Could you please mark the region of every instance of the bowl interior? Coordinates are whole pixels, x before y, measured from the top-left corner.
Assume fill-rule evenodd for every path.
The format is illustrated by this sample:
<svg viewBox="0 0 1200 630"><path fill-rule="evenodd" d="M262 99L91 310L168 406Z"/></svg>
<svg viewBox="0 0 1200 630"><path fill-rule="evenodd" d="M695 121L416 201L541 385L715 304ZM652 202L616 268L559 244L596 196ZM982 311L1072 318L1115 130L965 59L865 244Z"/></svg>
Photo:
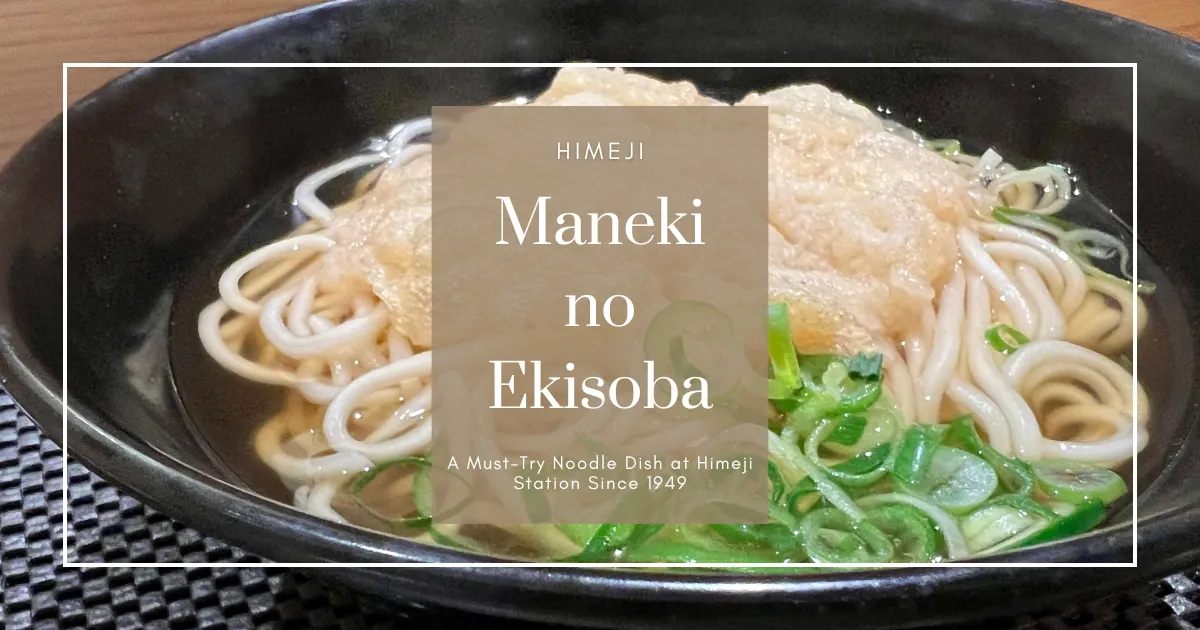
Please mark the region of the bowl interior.
<svg viewBox="0 0 1200 630"><path fill-rule="evenodd" d="M69 125L68 234L68 376L73 397L113 427L209 474L286 502L288 492L252 452L251 432L281 404L281 390L249 383L224 371L205 355L194 329L199 310L216 296L216 277L236 257L295 228L299 219L290 206L290 190L307 171L336 159L397 121L426 114L430 105L484 103L541 91L555 69L212 69L159 69L116 84L120 97L98 98L82 106ZM1113 210L1113 226L1132 221L1132 70L1128 68L982 69L659 68L642 70L662 77L692 80L714 96L734 100L747 92L800 82L822 82L932 137L955 137L976 153L992 146L1009 159L1068 163L1087 193L1079 203L1098 203ZM1153 323L1141 346L1142 377L1155 407L1154 443L1141 457L1141 488L1161 474L1187 427L1182 406L1189 400L1194 345L1184 298L1169 287L1151 299ZM1140 272L1168 287L1183 285L1171 272L1182 262L1150 241L1152 259L1143 252Z"/></svg>

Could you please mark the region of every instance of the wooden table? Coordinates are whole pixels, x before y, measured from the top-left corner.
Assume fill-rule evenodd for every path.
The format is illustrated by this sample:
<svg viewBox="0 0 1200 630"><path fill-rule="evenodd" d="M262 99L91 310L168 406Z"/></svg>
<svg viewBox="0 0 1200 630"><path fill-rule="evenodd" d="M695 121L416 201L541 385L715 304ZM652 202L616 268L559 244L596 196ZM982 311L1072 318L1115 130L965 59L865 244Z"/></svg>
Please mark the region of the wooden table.
<svg viewBox="0 0 1200 630"><path fill-rule="evenodd" d="M13 152L61 109L61 63L65 61L135 61L148 59L210 33L264 16L309 4L306 0L0 0L0 164L5 163ZM1121 15L1200 40L1200 0L1075 0L1079 4ZM79 98L116 74L117 70L72 70L70 97Z"/></svg>

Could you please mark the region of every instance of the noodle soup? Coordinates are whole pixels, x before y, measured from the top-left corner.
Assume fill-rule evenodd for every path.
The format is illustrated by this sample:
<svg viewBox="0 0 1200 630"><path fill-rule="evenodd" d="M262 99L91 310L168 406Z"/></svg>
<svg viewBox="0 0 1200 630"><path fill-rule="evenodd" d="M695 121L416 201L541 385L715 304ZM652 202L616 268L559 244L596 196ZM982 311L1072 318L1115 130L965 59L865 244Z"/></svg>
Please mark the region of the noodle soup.
<svg viewBox="0 0 1200 630"><path fill-rule="evenodd" d="M297 509L439 545L516 558L608 562L874 563L955 560L1070 537L1100 525L1128 488L1116 470L1149 441L1150 404L1129 365L1131 347L1152 317L1144 301L1157 287L1134 279L1128 234L1096 229L1066 167L1050 164L1019 169L991 148L974 156L954 140L924 138L817 84L748 95L734 105L766 105L770 118L770 289L767 317L773 411L769 426L770 523L755 525L662 526L611 524L488 526L447 526L427 507L431 440L430 304L417 298L428 283L427 266L385 252L410 251L431 211L428 119L405 122L370 152L319 170L296 187L295 204L309 218L293 235L241 257L220 277L219 298L201 313L197 332L212 359L241 378L286 389L286 406L255 433L254 450L287 486ZM529 106L616 105L724 105L691 87L612 70L566 68ZM347 203L331 208L317 191L354 179Z"/></svg>

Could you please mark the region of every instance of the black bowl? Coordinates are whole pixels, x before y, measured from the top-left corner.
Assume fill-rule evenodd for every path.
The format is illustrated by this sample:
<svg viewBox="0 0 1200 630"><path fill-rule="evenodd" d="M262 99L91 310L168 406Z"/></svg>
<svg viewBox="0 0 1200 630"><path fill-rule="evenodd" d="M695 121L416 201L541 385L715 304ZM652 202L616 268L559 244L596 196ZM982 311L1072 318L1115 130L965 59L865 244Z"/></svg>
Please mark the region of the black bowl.
<svg viewBox="0 0 1200 630"><path fill-rule="evenodd" d="M1138 569L941 567L781 577L648 575L571 569L324 568L341 581L386 598L424 601L530 619L652 627L671 621L725 627L754 623L866 628L925 624L1018 613L1161 575L1200 560L1200 445L1195 398L1198 315L1194 294L1200 287L1200 224L1192 219L1200 192L1200 45L1127 21L1064 4L1031 0L823 0L750 3L556 0L541 2L363 0L331 3L255 23L185 47L162 59L173 62L522 62L567 60L714 62L1138 62L1136 104L1130 68L933 69L675 68L647 72L691 78L719 97L796 81L826 82L933 135L961 137L977 148L995 144L1005 155L1068 162L1081 174L1089 192L1127 222L1139 202L1141 242L1158 265L1143 260L1142 272L1176 287L1154 300L1155 324L1142 343L1142 376L1154 399L1154 444L1140 457ZM276 393L223 377L198 351L193 317L200 303L213 297L218 264L292 227L280 195L301 174L340 155L399 120L425 113L430 105L480 103L538 90L553 72L543 69L148 68L124 75L69 111L69 160L61 159L63 121L52 122L0 175L0 364L6 386L48 434L61 441L64 340L69 359L69 453L158 510L275 561L446 562L477 559L319 520L266 497L283 495L246 451L250 429L274 402ZM1008 554L995 560L1031 562L1125 562L1133 556L1127 513L1120 524L1074 540ZM61 185L64 165L68 169L69 255L64 271ZM1132 157L1135 110L1138 134L1136 171Z"/></svg>

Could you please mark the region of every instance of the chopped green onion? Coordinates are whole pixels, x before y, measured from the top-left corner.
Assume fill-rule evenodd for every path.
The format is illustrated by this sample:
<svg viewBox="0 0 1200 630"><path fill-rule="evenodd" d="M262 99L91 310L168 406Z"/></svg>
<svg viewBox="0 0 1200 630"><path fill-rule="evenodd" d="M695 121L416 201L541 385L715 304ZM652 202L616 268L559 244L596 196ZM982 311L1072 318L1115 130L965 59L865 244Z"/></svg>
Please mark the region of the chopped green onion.
<svg viewBox="0 0 1200 630"><path fill-rule="evenodd" d="M816 429L805 441L804 452L808 459L813 462L828 476L847 487L864 487L874 483L883 477L887 471L887 467L881 464L861 473L850 473L839 470L837 466L830 467L821 462L819 455L820 444L827 439L827 436L836 431L837 422L823 419Z"/></svg>
<svg viewBox="0 0 1200 630"><path fill-rule="evenodd" d="M1045 506L1059 516L1059 517L1068 515L1074 512L1076 508L1074 504L1057 501L1046 501Z"/></svg>
<svg viewBox="0 0 1200 630"><path fill-rule="evenodd" d="M798 519L791 514L785 507L777 505L771 504L768 507L768 515L772 522L779 523L790 529L794 534L798 529Z"/></svg>
<svg viewBox="0 0 1200 630"><path fill-rule="evenodd" d="M900 481L910 484L918 484L922 482L930 466L934 452L941 440L943 434L937 428L926 425L917 424L910 427L903 436L891 468L893 476Z"/></svg>
<svg viewBox="0 0 1200 630"><path fill-rule="evenodd" d="M794 530L785 524L775 522L763 524L713 524L708 527L730 543L742 545L750 545L772 549L777 552L786 553L792 551L799 543Z"/></svg>
<svg viewBox="0 0 1200 630"><path fill-rule="evenodd" d="M660 531L664 526L661 524L640 524L633 526L633 530L624 542L624 548L630 548L640 545Z"/></svg>
<svg viewBox="0 0 1200 630"><path fill-rule="evenodd" d="M426 529L432 522L432 493L426 472L431 462L425 457L403 457L381 463L358 475L348 484L347 491L358 507L374 518L390 528L411 529ZM362 499L362 494L368 485L384 472L398 466L412 466L416 468L413 481L413 499L415 515L397 518L380 513Z"/></svg>
<svg viewBox="0 0 1200 630"><path fill-rule="evenodd" d="M786 426L796 429L802 435L808 435L813 431L817 423L827 415L831 415L838 406L838 401L833 395L823 391L814 393L813 390L805 390L803 400L794 400L794 405L787 414Z"/></svg>
<svg viewBox="0 0 1200 630"><path fill-rule="evenodd" d="M933 453L926 473L920 482L913 484L900 481L900 488L912 494L926 498L951 513L965 513L986 501L995 491L998 485L998 478L994 469L981 458L956 448L945 446L938 446Z"/></svg>
<svg viewBox="0 0 1200 630"><path fill-rule="evenodd" d="M803 357L799 363L800 377L804 387L803 395L808 396L826 394L834 398L835 404L832 408L826 409L824 415L836 415L863 412L876 403L882 394L882 386L878 377L857 377L853 375L841 356L835 355L814 355Z"/></svg>
<svg viewBox="0 0 1200 630"><path fill-rule="evenodd" d="M1053 237L1061 248L1077 262L1085 273L1094 277L1122 283L1133 288L1133 276L1128 249L1112 236L1044 214L1001 206L993 207L992 217L1001 223L1035 229ZM1093 256L1104 259L1110 259L1115 253L1120 256L1121 271L1125 278L1115 276L1098 268L1092 261ZM1153 282L1138 280L1136 284L1137 292L1151 295L1157 288ZM1098 237L1108 242L1108 248L1086 247L1087 236Z"/></svg>
<svg viewBox="0 0 1200 630"><path fill-rule="evenodd" d="M620 530L622 526L614 524L602 524L596 530L586 544L582 552L576 556L576 560L581 562L598 561L611 558L613 552L619 545L620 533L629 534L628 530Z"/></svg>
<svg viewBox="0 0 1200 630"><path fill-rule="evenodd" d="M778 432L768 431L768 446L769 462L776 466L777 470L785 485L789 486L806 478L808 474L793 463L786 452L786 446L780 438Z"/></svg>
<svg viewBox="0 0 1200 630"><path fill-rule="evenodd" d="M676 377L682 381L692 377L699 377L703 378L705 375L689 362L684 347L684 341L682 336L678 335L671 337L668 346L668 353L673 371Z"/></svg>
<svg viewBox="0 0 1200 630"><path fill-rule="evenodd" d="M1028 227L1042 231L1056 237L1067 231L1078 229L1080 226L1063 220L1051 215L1043 214L1002 206L993 207L992 217L1001 223L1023 227Z"/></svg>
<svg viewBox="0 0 1200 630"><path fill-rule="evenodd" d="M829 362L826 366L820 377L820 384L825 390L836 394L840 394L842 386L851 376L850 371L845 363L839 358Z"/></svg>
<svg viewBox="0 0 1200 630"><path fill-rule="evenodd" d="M888 537L876 526L868 521L854 522L845 512L830 508L823 508L808 513L800 524L801 541L809 557L818 563L882 563L890 561L894 554L894 548Z"/></svg>
<svg viewBox="0 0 1200 630"><path fill-rule="evenodd" d="M948 557L952 560L963 558L969 555L969 551L957 521L948 513L935 505L910 495L898 493L886 493L864 496L859 501L861 505L868 508L881 505L897 503L909 505L919 510L930 518L941 532L945 545Z"/></svg>
<svg viewBox="0 0 1200 630"><path fill-rule="evenodd" d="M1030 342L1029 338L1018 330L1005 324L998 324L987 329L984 334L987 344L994 350L1006 355L1014 353L1022 346Z"/></svg>
<svg viewBox="0 0 1200 630"><path fill-rule="evenodd" d="M586 546L587 542L592 538L601 525L597 524L558 524L557 527L571 540L576 544L580 546Z"/></svg>
<svg viewBox="0 0 1200 630"><path fill-rule="evenodd" d="M857 354L846 364L849 374L854 377L870 381L878 381L882 376L883 355L877 353L870 355L866 355L861 352Z"/></svg>
<svg viewBox="0 0 1200 630"><path fill-rule="evenodd" d="M723 398L735 390L740 375L729 359L744 354L736 336L732 320L712 304L696 301L676 301L655 314L648 325L643 340L643 352L646 359L658 366L671 366L673 377L680 383L690 377L704 374L710 389L710 397ZM693 364L684 349L688 343L703 344L710 349L705 354L714 358L701 367Z"/></svg>
<svg viewBox="0 0 1200 630"><path fill-rule="evenodd" d="M1007 457L989 447L981 456L986 461L994 467L1004 489L1009 492L1026 496L1031 495L1034 485L1034 475L1031 466L1027 463L1018 459Z"/></svg>
<svg viewBox="0 0 1200 630"><path fill-rule="evenodd" d="M816 490L810 479L805 478L806 484L802 484L803 487L797 486L786 498L785 503L790 514L795 518L803 518L805 514L822 501L822 497Z"/></svg>
<svg viewBox="0 0 1200 630"><path fill-rule="evenodd" d="M1007 505L1018 509L1048 521L1053 520L1058 517L1057 513L1053 510L1029 497L1018 495L1000 495L988 502Z"/></svg>
<svg viewBox="0 0 1200 630"><path fill-rule="evenodd" d="M853 520L857 522L862 520L866 516L850 496L841 488L831 481L820 466L808 459L796 445L796 435L793 429L787 428L779 436L768 432L768 443L771 451L780 453L792 464L811 478L819 493L834 506L843 511Z"/></svg>
<svg viewBox="0 0 1200 630"><path fill-rule="evenodd" d="M1085 533L1092 530L1102 522L1106 515L1105 504L1098 499L1091 498L1086 500L1075 508L1070 514L1059 517L1039 532L1024 541L1022 546L1034 545L1070 537Z"/></svg>
<svg viewBox="0 0 1200 630"><path fill-rule="evenodd" d="M1034 485L1034 477L1032 469L1026 462L1005 456L982 440L975 428L972 416L964 414L950 424L950 435L963 449L983 459L995 469L1001 486L1007 492L1028 496L1032 492Z"/></svg>
<svg viewBox="0 0 1200 630"><path fill-rule="evenodd" d="M872 450L859 454L833 466L826 468L830 475L836 479L857 478L865 480L869 478L869 474L878 470L881 478L887 471L887 464L889 455L894 452L891 443L885 443ZM797 508L799 502L804 501L807 496L817 492L816 483L809 477L805 477L796 484L786 498L785 503L791 513L797 516L803 516L803 511Z"/></svg>
<svg viewBox="0 0 1200 630"><path fill-rule="evenodd" d="M1118 284L1124 287L1135 288L1138 293L1145 295L1153 294L1157 289L1157 285L1150 281L1138 279L1136 285L1128 279L1112 275L1098 268L1089 261L1078 261L1082 270L1092 277Z"/></svg>
<svg viewBox="0 0 1200 630"><path fill-rule="evenodd" d="M1066 460L1046 460L1032 463L1032 468L1041 490L1051 497L1070 503L1079 504L1090 498L1095 498L1107 504L1124 495L1127 490L1126 484L1120 476L1108 469L1086 463Z"/></svg>
<svg viewBox="0 0 1200 630"><path fill-rule="evenodd" d="M860 414L853 414L865 417L866 423L863 433L854 444L847 446L834 441L825 441L822 445L823 449L845 456L852 456L894 442L898 443L901 435L900 427L904 424L903 418L895 404L887 398L882 399Z"/></svg>
<svg viewBox="0 0 1200 630"><path fill-rule="evenodd" d="M790 392L794 392L800 385L798 361L793 339L788 306L783 303L770 303L767 310L768 336L768 349L773 379L779 382L781 387Z"/></svg>
<svg viewBox="0 0 1200 630"><path fill-rule="evenodd" d="M854 445L862 437L867 425L867 419L861 415L845 414L834 421L834 428L824 440L848 446Z"/></svg>
<svg viewBox="0 0 1200 630"><path fill-rule="evenodd" d="M910 506L902 504L889 504L867 511L867 521L876 527L891 540L895 549L894 561L918 563L931 561L936 554L938 537L934 525L922 512Z"/></svg>
<svg viewBox="0 0 1200 630"><path fill-rule="evenodd" d="M418 513L432 518L434 507L433 492L432 483L429 478L429 468L427 466L418 469L414 476L412 493L414 506Z"/></svg>
<svg viewBox="0 0 1200 630"><path fill-rule="evenodd" d="M885 466L889 456L893 451L892 444L884 443L870 451L864 452L833 466L832 469L848 474L865 474Z"/></svg>
<svg viewBox="0 0 1200 630"><path fill-rule="evenodd" d="M972 553L994 552L1013 546L1033 535L1046 524L1033 515L1008 505L993 503L989 503L978 508L962 520L962 530L967 541L968 547Z"/></svg>
<svg viewBox="0 0 1200 630"><path fill-rule="evenodd" d="M1078 228L1059 235L1058 240L1059 246L1076 260L1085 272L1099 278L1108 278L1120 281L1131 287L1135 275L1132 268L1132 261L1129 249L1121 239L1113 235L1092 228ZM1123 279L1101 270L1093 263L1092 259L1110 260L1115 256L1119 257L1119 268ZM1143 293L1152 293L1156 288L1154 284L1138 281L1137 290Z"/></svg>
<svg viewBox="0 0 1200 630"><path fill-rule="evenodd" d="M382 473L396 466L413 466L419 468L427 468L430 464L428 458L421 456L415 456L411 457L403 457L380 463L368 470L357 475L347 488L351 494L360 494L365 488L369 484Z"/></svg>
<svg viewBox="0 0 1200 630"><path fill-rule="evenodd" d="M664 526L660 524L603 524L598 527L581 552L574 557L572 561L581 562L604 562L609 561L640 545L660 531Z"/></svg>
<svg viewBox="0 0 1200 630"><path fill-rule="evenodd" d="M790 388L781 381L774 378L768 379L768 397L781 412L788 413L795 410L799 406L799 402L795 398L795 392L794 388Z"/></svg>
<svg viewBox="0 0 1200 630"><path fill-rule="evenodd" d="M968 546L973 553L993 553L1025 544L1058 517L1053 511L1027 497L1018 495L1003 495L986 503L962 519L962 531L968 542Z"/></svg>
<svg viewBox="0 0 1200 630"><path fill-rule="evenodd" d="M750 545L769 548L779 553L791 553L799 543L796 535L798 527L789 511L773 503L768 505L768 514L771 522L763 524L711 524L708 528L729 542L741 545Z"/></svg>
<svg viewBox="0 0 1200 630"><path fill-rule="evenodd" d="M786 484L778 467L774 462L768 461L767 467L770 486L770 503L777 504L782 500L786 490Z"/></svg>

